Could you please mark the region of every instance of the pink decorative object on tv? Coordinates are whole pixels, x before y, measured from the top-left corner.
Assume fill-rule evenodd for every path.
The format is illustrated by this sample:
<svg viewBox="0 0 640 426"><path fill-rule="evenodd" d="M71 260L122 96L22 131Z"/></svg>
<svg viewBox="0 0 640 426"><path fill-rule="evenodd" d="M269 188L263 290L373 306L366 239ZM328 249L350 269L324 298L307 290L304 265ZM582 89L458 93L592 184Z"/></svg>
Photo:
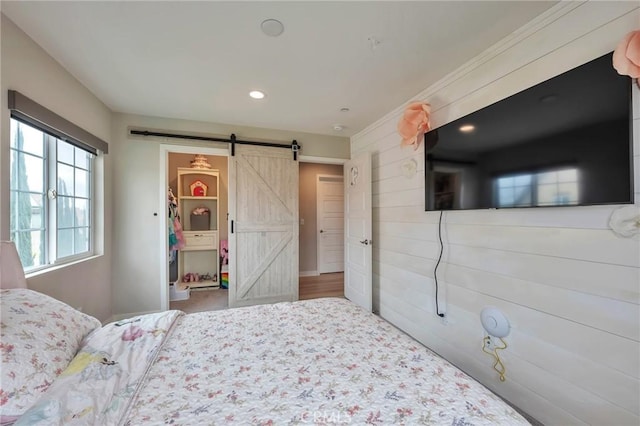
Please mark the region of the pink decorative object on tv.
<svg viewBox="0 0 640 426"><path fill-rule="evenodd" d="M401 146L413 145L415 150L418 148L425 132L430 131L430 112L431 114L430 104L423 102L413 102L407 106L402 117L399 122L397 128L399 133L402 137Z"/></svg>
<svg viewBox="0 0 640 426"><path fill-rule="evenodd" d="M623 38L616 48L613 54L613 66L620 75L627 75L633 78L640 78L640 29L629 33Z"/></svg>

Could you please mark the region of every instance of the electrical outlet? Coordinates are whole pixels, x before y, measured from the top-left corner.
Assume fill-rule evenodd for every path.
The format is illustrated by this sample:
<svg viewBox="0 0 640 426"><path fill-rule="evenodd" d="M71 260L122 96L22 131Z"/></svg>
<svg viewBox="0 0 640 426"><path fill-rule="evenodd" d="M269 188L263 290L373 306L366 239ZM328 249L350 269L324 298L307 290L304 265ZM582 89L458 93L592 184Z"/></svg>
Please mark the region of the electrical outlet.
<svg viewBox="0 0 640 426"><path fill-rule="evenodd" d="M304 225L304 218L300 218L300 225Z"/></svg>
<svg viewBox="0 0 640 426"><path fill-rule="evenodd" d="M486 336L484 339L484 345L486 349L491 351L495 350L496 346L494 341L491 336Z"/></svg>

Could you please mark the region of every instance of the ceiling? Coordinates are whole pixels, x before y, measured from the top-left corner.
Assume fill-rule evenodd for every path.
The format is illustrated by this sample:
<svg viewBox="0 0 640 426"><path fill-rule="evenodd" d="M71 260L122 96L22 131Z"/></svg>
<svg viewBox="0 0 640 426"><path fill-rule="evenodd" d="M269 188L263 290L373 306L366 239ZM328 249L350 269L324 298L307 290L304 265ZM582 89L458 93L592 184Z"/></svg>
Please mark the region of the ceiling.
<svg viewBox="0 0 640 426"><path fill-rule="evenodd" d="M127 113L342 136L351 136L403 103L555 4L550 1L520 1L308 2L287 2L85 1L1 1L2 12L39 44L113 111ZM284 23L284 32L277 38L261 33L261 22L271 17ZM254 88L266 92L266 99L255 101L247 95ZM333 128L337 125L344 127L340 132Z"/></svg>

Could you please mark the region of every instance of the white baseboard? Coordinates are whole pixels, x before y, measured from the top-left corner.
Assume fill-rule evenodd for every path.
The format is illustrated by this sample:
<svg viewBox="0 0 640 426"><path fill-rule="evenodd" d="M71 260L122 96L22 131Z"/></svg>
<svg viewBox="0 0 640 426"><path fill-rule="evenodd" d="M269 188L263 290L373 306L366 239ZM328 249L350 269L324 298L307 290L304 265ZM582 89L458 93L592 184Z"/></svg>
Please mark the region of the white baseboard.
<svg viewBox="0 0 640 426"><path fill-rule="evenodd" d="M313 276L318 276L320 275L318 271L300 271L299 274L300 277Z"/></svg>

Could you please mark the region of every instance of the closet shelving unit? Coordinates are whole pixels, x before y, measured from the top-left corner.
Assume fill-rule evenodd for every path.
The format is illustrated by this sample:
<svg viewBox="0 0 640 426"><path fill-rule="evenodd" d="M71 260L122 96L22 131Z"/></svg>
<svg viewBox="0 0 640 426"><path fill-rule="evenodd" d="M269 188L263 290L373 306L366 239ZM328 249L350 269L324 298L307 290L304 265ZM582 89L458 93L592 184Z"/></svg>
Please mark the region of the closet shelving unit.
<svg viewBox="0 0 640 426"><path fill-rule="evenodd" d="M193 288L214 288L220 286L220 280L218 244L218 218L219 170L215 169L187 168L177 168L178 204L185 242L185 246L179 253L178 275L179 281L178 288L183 289L187 287ZM202 206L209 210L209 219L208 224L203 226L201 218L195 218L191 216L192 211ZM200 182L207 186L206 194L198 195L192 195L192 184ZM201 276L209 275L212 279L185 282L184 276L189 273Z"/></svg>

